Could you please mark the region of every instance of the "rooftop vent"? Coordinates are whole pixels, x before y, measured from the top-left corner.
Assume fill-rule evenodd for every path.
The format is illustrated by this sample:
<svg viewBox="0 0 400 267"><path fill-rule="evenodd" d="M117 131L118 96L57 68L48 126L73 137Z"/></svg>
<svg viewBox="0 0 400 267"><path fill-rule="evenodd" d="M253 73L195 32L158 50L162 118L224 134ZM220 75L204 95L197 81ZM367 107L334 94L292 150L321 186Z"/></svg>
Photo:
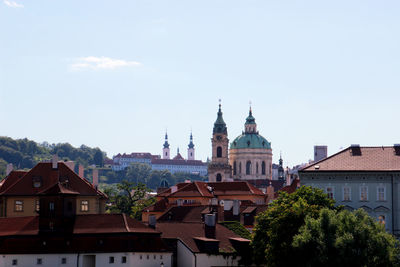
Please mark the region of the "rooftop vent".
<svg viewBox="0 0 400 267"><path fill-rule="evenodd" d="M350 152L352 156L361 156L361 149L359 144L352 144L350 147Z"/></svg>
<svg viewBox="0 0 400 267"><path fill-rule="evenodd" d="M396 155L400 156L400 144L394 144L394 151L395 155Z"/></svg>

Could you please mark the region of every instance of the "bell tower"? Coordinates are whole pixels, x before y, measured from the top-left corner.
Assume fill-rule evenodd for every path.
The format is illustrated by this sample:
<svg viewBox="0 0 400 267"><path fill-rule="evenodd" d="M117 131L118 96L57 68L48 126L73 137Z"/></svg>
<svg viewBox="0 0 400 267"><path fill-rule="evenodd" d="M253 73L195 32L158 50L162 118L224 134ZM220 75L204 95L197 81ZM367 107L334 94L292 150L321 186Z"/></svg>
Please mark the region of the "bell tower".
<svg viewBox="0 0 400 267"><path fill-rule="evenodd" d="M195 160L195 151L194 146L192 132L190 135L190 142L188 146L188 155L187 159L190 160Z"/></svg>
<svg viewBox="0 0 400 267"><path fill-rule="evenodd" d="M231 178L231 166L229 165L228 152L229 141L227 132L227 128L225 123L223 119L221 108L221 102L219 108L217 115L217 119L214 124L213 130L212 143L212 160L208 168L208 176L210 182L220 182L224 181L228 178Z"/></svg>
<svg viewBox="0 0 400 267"><path fill-rule="evenodd" d="M163 145L163 154L162 158L165 159L170 159L170 150L168 140L168 136L166 131L165 136L165 141Z"/></svg>

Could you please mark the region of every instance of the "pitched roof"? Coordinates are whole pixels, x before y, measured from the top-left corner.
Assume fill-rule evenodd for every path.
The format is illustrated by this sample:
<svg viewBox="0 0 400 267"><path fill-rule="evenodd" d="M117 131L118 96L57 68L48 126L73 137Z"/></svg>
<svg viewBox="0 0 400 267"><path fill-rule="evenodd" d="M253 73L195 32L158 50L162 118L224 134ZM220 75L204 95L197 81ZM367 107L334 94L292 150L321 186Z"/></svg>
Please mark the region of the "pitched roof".
<svg viewBox="0 0 400 267"><path fill-rule="evenodd" d="M38 163L38 164L19 179L13 178L14 183L10 185L6 186L6 182L0 189L0 195L35 195L51 188L60 182L64 182L69 190L87 196L96 196L107 197L105 194L98 190L84 178L80 177L63 162L58 162L58 169L52 169L52 163L46 162ZM41 187L33 187L33 180L38 179L41 183Z"/></svg>
<svg viewBox="0 0 400 267"><path fill-rule="evenodd" d="M371 147L365 147L351 146L327 158L301 169L299 172L305 172L314 171L318 172L325 171L400 171L400 155L395 153L396 151L393 146Z"/></svg>
<svg viewBox="0 0 400 267"><path fill-rule="evenodd" d="M169 238L178 239L184 243L191 251L197 253L201 251L194 239L205 238L204 223L188 223L166 222L158 222L156 225L156 230L162 232L162 238ZM216 226L216 238L212 241L219 240L219 249L226 252L234 252L233 247L229 239L232 238L240 238L240 237L225 227L217 223Z"/></svg>
<svg viewBox="0 0 400 267"><path fill-rule="evenodd" d="M250 182L244 181L236 181L234 182L211 182L207 183L208 185L209 186L213 188L214 195L249 195L247 194L256 195L260 195L264 196L265 194L259 189L249 183Z"/></svg>
<svg viewBox="0 0 400 267"><path fill-rule="evenodd" d="M73 234L96 234L101 233L105 234L112 233L158 233L157 231L132 218L128 217L123 214L92 214L88 215L76 215L75 221L73 229ZM20 217L0 218L0 236L31 235L37 235L39 232L39 216L30 216L26 217Z"/></svg>
<svg viewBox="0 0 400 267"><path fill-rule="evenodd" d="M0 183L0 193L4 192L6 190L15 183L28 172L26 171L11 171L8 176L5 177Z"/></svg>
<svg viewBox="0 0 400 267"><path fill-rule="evenodd" d="M260 190L246 181L226 182L204 182L197 181L189 183L181 183L177 184L177 191L171 194L171 188L157 195L159 197L189 197L198 196L207 197L211 198L215 196L234 195L254 195L265 196L265 194Z"/></svg>

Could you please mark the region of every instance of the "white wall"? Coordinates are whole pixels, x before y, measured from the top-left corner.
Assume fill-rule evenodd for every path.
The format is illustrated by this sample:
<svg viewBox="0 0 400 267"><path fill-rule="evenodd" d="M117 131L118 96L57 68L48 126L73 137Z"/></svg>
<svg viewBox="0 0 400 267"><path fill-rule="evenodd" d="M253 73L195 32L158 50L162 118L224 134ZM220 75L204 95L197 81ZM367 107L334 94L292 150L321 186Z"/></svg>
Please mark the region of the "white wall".
<svg viewBox="0 0 400 267"><path fill-rule="evenodd" d="M159 267L162 261L165 267L171 267L172 259L172 253L139 253L87 253L79 255L79 265L77 265L78 254L30 254L8 255L0 255L0 267L12 267L19 266L28 267L32 266L49 267L85 267L83 264L84 255L95 255L96 267L126 267L130 266L153 267ZM62 258L67 258L67 264L61 264ZM42 264L37 266L37 259L42 258ZM124 256L127 258L127 263L122 263L121 261ZM114 263L109 263L110 257L114 257ZM17 259L17 265L12 265L13 259Z"/></svg>
<svg viewBox="0 0 400 267"><path fill-rule="evenodd" d="M194 267L195 265L195 261L193 253L179 240L178 239L177 246L177 263L178 267Z"/></svg>
<svg viewBox="0 0 400 267"><path fill-rule="evenodd" d="M197 262L196 267L200 267L219 266L238 266L238 262L240 258L241 257L236 257L235 259L231 256L225 258L221 255L208 255L204 253L200 254L196 254L196 260Z"/></svg>

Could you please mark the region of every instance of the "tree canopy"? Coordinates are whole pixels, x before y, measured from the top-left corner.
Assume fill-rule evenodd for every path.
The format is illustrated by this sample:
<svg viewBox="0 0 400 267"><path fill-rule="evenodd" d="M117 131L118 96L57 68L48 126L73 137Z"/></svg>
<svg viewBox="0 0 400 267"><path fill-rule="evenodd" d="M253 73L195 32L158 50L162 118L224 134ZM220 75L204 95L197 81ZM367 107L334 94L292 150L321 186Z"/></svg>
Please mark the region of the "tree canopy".
<svg viewBox="0 0 400 267"><path fill-rule="evenodd" d="M293 238L298 232L301 226L304 224L306 216L317 218L320 210L324 208L335 209L334 201L328 197L322 190L315 188L302 186L296 192L289 194L285 192L281 192L278 198L269 205L268 209L257 217L257 223L255 227L252 243L256 263L261 264L268 264L268 266L296 266L297 261L294 248L292 247Z"/></svg>
<svg viewBox="0 0 400 267"><path fill-rule="evenodd" d="M297 266L324 266L328 267L341 266L399 266L399 255L398 242L395 237L385 231L384 225L380 224L361 209L352 212L345 210L339 212L334 210L322 209L319 214L318 219L308 215L305 220L305 224L301 227L299 233L294 236L293 243L294 248L301 257L297 258Z"/></svg>
<svg viewBox="0 0 400 267"><path fill-rule="evenodd" d="M134 182L124 180L118 184L114 187L109 186L104 189L104 193L108 194L110 205L107 212L114 213L124 213L137 219L141 221L141 211L146 207L151 205L155 203L155 198L148 198L147 193L152 191L140 182L137 186Z"/></svg>

